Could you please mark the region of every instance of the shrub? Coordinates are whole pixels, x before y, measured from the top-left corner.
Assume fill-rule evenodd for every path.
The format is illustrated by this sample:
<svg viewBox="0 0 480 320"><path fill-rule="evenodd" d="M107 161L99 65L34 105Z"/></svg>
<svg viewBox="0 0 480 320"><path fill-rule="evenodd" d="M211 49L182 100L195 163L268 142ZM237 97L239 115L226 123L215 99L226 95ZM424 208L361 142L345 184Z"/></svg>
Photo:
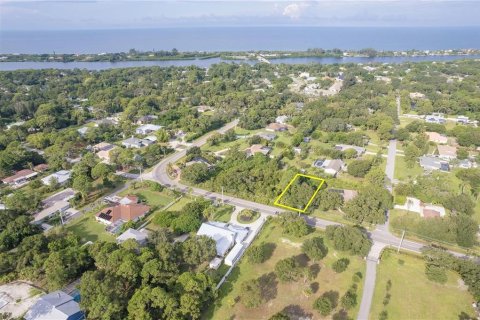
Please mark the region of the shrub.
<svg viewBox="0 0 480 320"><path fill-rule="evenodd" d="M263 263L266 259L266 249L264 243L260 245L251 246L247 249L246 254L246 256L249 261L253 263Z"/></svg>
<svg viewBox="0 0 480 320"><path fill-rule="evenodd" d="M153 219L153 223L162 227L168 228L169 227L170 227L173 221L177 216L174 212L168 211L164 211L157 213Z"/></svg>
<svg viewBox="0 0 480 320"><path fill-rule="evenodd" d="M346 270L347 269L350 262L349 259L345 258L341 258L333 263L332 267L333 269L336 273L340 273Z"/></svg>
<svg viewBox="0 0 480 320"><path fill-rule="evenodd" d="M447 282L447 276L446 272L444 268L436 265L430 264L426 264L426 268L425 271L426 275L429 280L443 284Z"/></svg>
<svg viewBox="0 0 480 320"><path fill-rule="evenodd" d="M314 302L314 308L319 311L322 316L326 316L331 313L331 312L333 309L330 299L329 299L326 297L323 296L319 298Z"/></svg>
<svg viewBox="0 0 480 320"><path fill-rule="evenodd" d="M300 269L298 261L293 257L288 258L284 259L278 261L275 266L275 272L278 278L283 282L295 281L299 278L300 274Z"/></svg>

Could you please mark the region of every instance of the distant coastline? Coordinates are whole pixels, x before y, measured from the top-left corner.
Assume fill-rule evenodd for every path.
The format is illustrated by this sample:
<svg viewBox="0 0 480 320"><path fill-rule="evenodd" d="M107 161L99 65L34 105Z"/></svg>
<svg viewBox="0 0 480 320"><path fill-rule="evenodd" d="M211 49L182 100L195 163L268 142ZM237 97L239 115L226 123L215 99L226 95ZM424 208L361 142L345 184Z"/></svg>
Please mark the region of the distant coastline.
<svg viewBox="0 0 480 320"><path fill-rule="evenodd" d="M186 60L206 60L214 58L231 61L240 61L244 60L266 62L277 59L294 58L348 58L403 57L452 56L473 56L480 55L480 49L463 49L429 50L387 51L379 51L371 48L367 48L359 50L345 50L337 49L327 50L315 48L304 51L268 51L264 50L258 51L234 52L180 52L175 49L168 51L163 50L159 51L139 51L132 49L128 52L110 53L68 54L0 54L0 63L5 62L61 62L65 63L74 62L108 62L137 61L163 61Z"/></svg>

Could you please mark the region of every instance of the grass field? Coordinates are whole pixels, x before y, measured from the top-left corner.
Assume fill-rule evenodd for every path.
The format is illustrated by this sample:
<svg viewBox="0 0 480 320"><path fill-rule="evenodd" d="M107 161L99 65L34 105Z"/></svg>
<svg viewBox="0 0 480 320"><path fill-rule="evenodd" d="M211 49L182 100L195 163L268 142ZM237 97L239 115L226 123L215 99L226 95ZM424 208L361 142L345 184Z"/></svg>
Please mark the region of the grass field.
<svg viewBox="0 0 480 320"><path fill-rule="evenodd" d="M405 161L404 157L400 156L396 156L395 162L394 177L394 178L399 180L401 181L408 180L417 176L423 174L423 170L418 163L415 163L414 167L412 168L408 168L405 162Z"/></svg>
<svg viewBox="0 0 480 320"><path fill-rule="evenodd" d="M448 272L448 282L444 285L433 282L427 279L424 272L425 266L422 258L386 250L377 269L377 275L375 291L370 315L370 319L377 319L384 307L382 303L386 294L386 288L388 279L392 283L390 291L391 298L385 309L388 313L388 319L458 319L460 314L464 312L472 317L474 316L472 305L473 298L468 292L457 274L453 272Z"/></svg>
<svg viewBox="0 0 480 320"><path fill-rule="evenodd" d="M268 243L273 250L271 256L266 262L259 264L252 264L245 259L241 260L227 280L219 290L219 297L215 305L210 308L204 315L203 319L266 319L285 308L292 310L298 315L308 316L313 319L318 319L321 315L311 307L315 300L326 291L333 290L339 292L340 298L353 283L353 273L360 272L364 275L365 265L361 258L348 256L351 264L345 272L338 274L331 269L331 265L338 259L346 255L337 252L329 246L329 254L317 264L320 269L313 282L314 293L308 298L303 292L309 282L304 285L303 278L297 282L281 283L273 273L276 262L282 259L293 256L304 257L301 253L301 244L308 237L324 235L318 231L306 237L299 239L284 236L280 226L273 222L268 222L254 243ZM236 301L239 294L240 285L246 280L262 277L264 285L264 297L266 301L260 307L252 309L246 309L240 301ZM349 312L349 317L355 317L360 303L363 281L358 286L358 306ZM311 262L306 262L311 266Z"/></svg>
<svg viewBox="0 0 480 320"><path fill-rule="evenodd" d="M161 192L153 191L148 188L139 188L137 189L128 189L122 192L120 195L123 196L130 194L136 195L144 199L149 206L159 208L163 207L175 199L166 193L165 190Z"/></svg>
<svg viewBox="0 0 480 320"><path fill-rule="evenodd" d="M114 236L105 231L105 226L102 224L96 221L94 216L97 212L96 210L92 210L92 211L85 214L81 217L75 220L67 226L67 229L77 235L81 238L81 242L85 242L92 241L92 242L99 241L103 241L114 242L115 238Z"/></svg>

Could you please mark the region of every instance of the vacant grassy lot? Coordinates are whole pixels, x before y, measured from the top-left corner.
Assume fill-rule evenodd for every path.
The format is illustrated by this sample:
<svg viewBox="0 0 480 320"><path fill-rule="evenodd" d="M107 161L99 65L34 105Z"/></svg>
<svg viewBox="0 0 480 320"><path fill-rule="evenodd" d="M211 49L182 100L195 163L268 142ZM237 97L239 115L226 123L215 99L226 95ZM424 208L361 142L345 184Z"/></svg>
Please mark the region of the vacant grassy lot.
<svg viewBox="0 0 480 320"><path fill-rule="evenodd" d="M349 256L350 265L345 272L338 274L333 271L331 267L336 260L346 255L336 251L330 246L328 255L321 261L316 263L319 271L313 281L304 283L303 278L296 282L281 283L274 273L275 264L281 259L294 256L299 258L309 265L313 265L312 261L305 261L306 257L302 255L301 244L306 238L314 236L324 236L318 231L300 239L283 236L281 227L272 222L268 222L253 244L268 243L272 249L271 257L265 262L260 264L252 264L243 257L240 262L235 268L230 276L220 289L216 304L209 309L204 316L204 319L268 319L274 314L285 309L289 310L299 316L303 315L316 319L320 318L319 313L313 309L313 303L323 293L330 290L338 291L340 298L353 283L352 278L355 272L360 272L364 275L365 264L361 258ZM262 276L263 295L266 302L257 308L247 309L238 299L240 286L244 281ZM348 313L350 317L355 317L360 303L363 283L363 278L357 290L358 296L358 305ZM313 284L314 293L308 297L304 294L304 290L309 283Z"/></svg>
<svg viewBox="0 0 480 320"><path fill-rule="evenodd" d="M98 240L99 241L103 241L114 242L115 238L114 236L105 231L105 226L95 220L95 215L97 212L96 210L92 210L92 211L85 214L81 217L75 220L71 223L67 225L67 230L68 230L79 236L82 242L86 242L90 241L94 242Z"/></svg>
<svg viewBox="0 0 480 320"><path fill-rule="evenodd" d="M131 188L123 192L119 195L123 196L131 194L139 196L141 199L145 200L148 205L152 207L161 208L169 203L175 199L166 192L169 192L165 190L161 192L153 191L148 188L143 188L133 189Z"/></svg>
<svg viewBox="0 0 480 320"><path fill-rule="evenodd" d="M401 180L399 181L404 181L412 179L419 175L423 175L423 170L418 163L415 163L414 167L412 168L408 168L405 162L405 161L404 157L400 156L396 156L395 162L394 177L396 179Z"/></svg>
<svg viewBox="0 0 480 320"><path fill-rule="evenodd" d="M474 300L472 296L467 292L467 288L456 273L448 272L448 282L444 285L433 282L427 279L424 272L425 266L424 262L421 258L391 251L387 251L378 266L376 284L370 317L372 319L378 319L380 312L385 309L388 313L388 319L458 319L462 311L472 317L474 313L471 304ZM390 291L390 301L385 308L382 303L386 294L386 288L388 279L392 283Z"/></svg>

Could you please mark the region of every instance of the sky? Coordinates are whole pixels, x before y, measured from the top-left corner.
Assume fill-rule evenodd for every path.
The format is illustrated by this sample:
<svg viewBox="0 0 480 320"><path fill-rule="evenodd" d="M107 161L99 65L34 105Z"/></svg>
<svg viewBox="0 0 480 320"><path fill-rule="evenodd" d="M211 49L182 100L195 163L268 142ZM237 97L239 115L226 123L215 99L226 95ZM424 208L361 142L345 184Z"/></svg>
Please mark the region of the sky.
<svg viewBox="0 0 480 320"><path fill-rule="evenodd" d="M357 26L362 27L375 26L386 27L407 26L411 27L426 26L443 26L447 27L480 26L480 0L323 0L289 1L276 0L241 1L201 0L179 1L170 0L158 1L106 0L91 1L55 0L45 1L41 0L17 1L0 0L0 30L61 30L84 29L116 29L172 27L229 26Z"/></svg>

